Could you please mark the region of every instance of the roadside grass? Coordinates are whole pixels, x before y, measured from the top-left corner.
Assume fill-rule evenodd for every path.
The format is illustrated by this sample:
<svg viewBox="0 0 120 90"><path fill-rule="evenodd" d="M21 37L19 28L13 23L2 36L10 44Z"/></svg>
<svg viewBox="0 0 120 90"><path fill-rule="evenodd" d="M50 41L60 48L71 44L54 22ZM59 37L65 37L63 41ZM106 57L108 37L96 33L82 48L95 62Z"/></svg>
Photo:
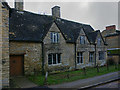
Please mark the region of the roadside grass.
<svg viewBox="0 0 120 90"><path fill-rule="evenodd" d="M120 64L117 69L116 67L115 69L115 66L113 65L111 66L109 66L109 70L108 71L106 66L100 67L99 68L99 72L97 72L97 68L89 68L91 67L87 68L86 69L86 75L83 70L84 69L82 69L75 71L71 71L61 72L54 74L49 74L47 80L47 84L49 85L58 84L66 82L69 82L81 79L84 79L96 76L107 74L107 73L114 72L118 71L118 68L120 68ZM30 80L38 85L43 86L45 81L45 76L40 74L36 75L27 76L29 80Z"/></svg>

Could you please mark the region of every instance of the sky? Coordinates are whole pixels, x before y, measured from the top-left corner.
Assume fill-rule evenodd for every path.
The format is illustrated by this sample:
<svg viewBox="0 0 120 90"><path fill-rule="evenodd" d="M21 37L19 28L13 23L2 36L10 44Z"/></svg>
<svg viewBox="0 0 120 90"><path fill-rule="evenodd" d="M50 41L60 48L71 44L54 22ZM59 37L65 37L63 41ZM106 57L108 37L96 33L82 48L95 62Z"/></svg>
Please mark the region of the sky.
<svg viewBox="0 0 120 90"><path fill-rule="evenodd" d="M54 0L48 0L50 1L44 0L45 1L41 0L24 0L24 10L26 10L30 12L41 14L52 15L51 8L57 5L57 6L61 6L60 7L61 18L85 24L89 24L96 30L104 30L106 26L112 25L116 25L117 30L118 28L118 0L106 0L106 2L101 1L97 0L80 0L82 1L70 0L69 1L67 0L66 1L60 0L62 1L58 0L57 2ZM13 6L14 8L14 0L6 0L12 8Z"/></svg>

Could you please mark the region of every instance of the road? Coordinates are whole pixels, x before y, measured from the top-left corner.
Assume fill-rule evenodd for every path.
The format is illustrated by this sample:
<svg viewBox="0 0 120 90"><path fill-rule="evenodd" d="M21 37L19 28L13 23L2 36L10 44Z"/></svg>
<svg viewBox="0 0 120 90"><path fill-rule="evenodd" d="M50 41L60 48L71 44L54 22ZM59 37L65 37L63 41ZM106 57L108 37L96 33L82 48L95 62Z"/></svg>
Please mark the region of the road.
<svg viewBox="0 0 120 90"><path fill-rule="evenodd" d="M106 84L95 87L96 88L120 88L120 80L112 82Z"/></svg>

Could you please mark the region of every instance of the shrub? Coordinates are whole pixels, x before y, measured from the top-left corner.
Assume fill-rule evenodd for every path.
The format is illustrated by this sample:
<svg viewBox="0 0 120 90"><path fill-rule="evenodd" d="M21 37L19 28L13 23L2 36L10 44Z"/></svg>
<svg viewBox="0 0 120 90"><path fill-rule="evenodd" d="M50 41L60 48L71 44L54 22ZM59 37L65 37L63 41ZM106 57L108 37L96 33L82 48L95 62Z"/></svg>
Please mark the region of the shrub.
<svg viewBox="0 0 120 90"><path fill-rule="evenodd" d="M110 65L114 65L115 63L114 59L113 58L109 58L108 60L107 58L107 64Z"/></svg>

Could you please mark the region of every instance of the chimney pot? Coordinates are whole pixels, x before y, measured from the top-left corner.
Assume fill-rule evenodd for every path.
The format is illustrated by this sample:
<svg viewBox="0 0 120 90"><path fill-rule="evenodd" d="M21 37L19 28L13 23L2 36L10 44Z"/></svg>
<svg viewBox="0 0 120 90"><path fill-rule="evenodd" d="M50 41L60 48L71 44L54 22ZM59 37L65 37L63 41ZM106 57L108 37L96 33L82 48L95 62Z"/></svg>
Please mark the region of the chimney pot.
<svg viewBox="0 0 120 90"><path fill-rule="evenodd" d="M107 25L106 30L116 30L116 25L110 25L112 26L108 26Z"/></svg>
<svg viewBox="0 0 120 90"><path fill-rule="evenodd" d="M15 8L18 10L23 10L23 0L15 0Z"/></svg>
<svg viewBox="0 0 120 90"><path fill-rule="evenodd" d="M58 6L54 6L52 9L52 15L53 17L57 17L60 18L60 7Z"/></svg>

